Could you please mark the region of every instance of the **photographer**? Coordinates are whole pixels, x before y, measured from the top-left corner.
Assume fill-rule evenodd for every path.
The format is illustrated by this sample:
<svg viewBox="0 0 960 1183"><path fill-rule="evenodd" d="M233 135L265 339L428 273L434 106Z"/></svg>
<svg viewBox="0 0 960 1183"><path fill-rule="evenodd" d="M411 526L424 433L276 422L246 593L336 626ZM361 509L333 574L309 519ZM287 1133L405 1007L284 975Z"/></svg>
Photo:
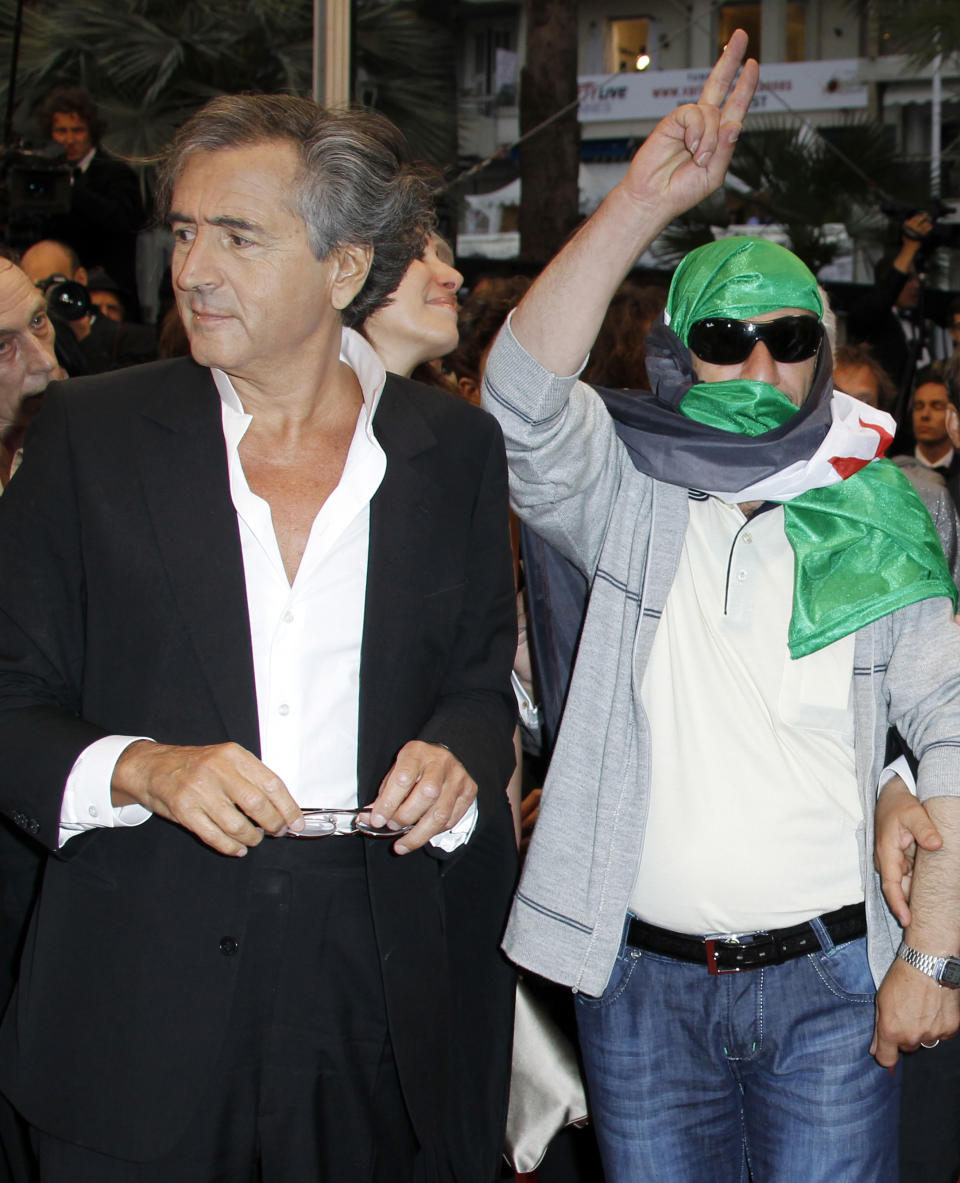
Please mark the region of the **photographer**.
<svg viewBox="0 0 960 1183"><path fill-rule="evenodd" d="M894 379L900 392L911 389L917 368L927 365L933 360L928 322L924 318L922 305L921 262L923 249L934 226L934 220L926 211L918 211L902 223L900 249L888 267L878 266L876 282L870 292L847 313L847 338L849 342L868 344L883 367Z"/></svg>
<svg viewBox="0 0 960 1183"><path fill-rule="evenodd" d="M99 373L156 359L156 341L154 331L146 325L121 323L102 315L90 299L87 287L88 275L75 252L64 243L46 240L33 244L23 255L20 266L34 284L47 294L48 311L57 328L57 342L61 363L71 376Z"/></svg>

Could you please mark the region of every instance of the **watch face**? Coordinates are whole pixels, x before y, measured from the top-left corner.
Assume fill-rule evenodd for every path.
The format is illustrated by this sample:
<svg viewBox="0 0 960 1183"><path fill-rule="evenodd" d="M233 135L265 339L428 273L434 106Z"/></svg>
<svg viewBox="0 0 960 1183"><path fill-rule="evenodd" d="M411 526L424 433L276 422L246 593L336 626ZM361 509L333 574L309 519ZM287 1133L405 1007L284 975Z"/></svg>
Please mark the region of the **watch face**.
<svg viewBox="0 0 960 1183"><path fill-rule="evenodd" d="M944 964L942 972L939 979L942 985L955 989L960 987L960 959L956 958L946 958Z"/></svg>

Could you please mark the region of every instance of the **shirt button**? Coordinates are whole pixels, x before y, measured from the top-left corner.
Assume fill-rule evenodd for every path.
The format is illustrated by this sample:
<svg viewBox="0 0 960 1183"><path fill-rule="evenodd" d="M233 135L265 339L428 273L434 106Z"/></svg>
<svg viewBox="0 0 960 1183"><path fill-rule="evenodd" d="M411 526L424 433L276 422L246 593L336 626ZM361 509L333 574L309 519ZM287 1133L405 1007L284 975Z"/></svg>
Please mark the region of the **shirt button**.
<svg viewBox="0 0 960 1183"><path fill-rule="evenodd" d="M96 818L98 815L98 811L95 805L90 805L88 808L88 812L91 817Z"/></svg>
<svg viewBox="0 0 960 1183"><path fill-rule="evenodd" d="M737 578L738 582L742 583L748 578L748 574L746 570L742 570L737 573Z"/></svg>
<svg viewBox="0 0 960 1183"><path fill-rule="evenodd" d="M286 623L291 623L294 619L294 612L288 610L283 613L282 617L282 621Z"/></svg>
<svg viewBox="0 0 960 1183"><path fill-rule="evenodd" d="M742 539L744 543L749 544L752 542L752 535L748 533L742 535Z"/></svg>
<svg viewBox="0 0 960 1183"><path fill-rule="evenodd" d="M285 717L290 713L290 708L288 704L281 704L278 709L278 715Z"/></svg>
<svg viewBox="0 0 960 1183"><path fill-rule="evenodd" d="M233 956L238 950L238 943L236 939L231 936L224 936L219 943L219 951L225 956Z"/></svg>

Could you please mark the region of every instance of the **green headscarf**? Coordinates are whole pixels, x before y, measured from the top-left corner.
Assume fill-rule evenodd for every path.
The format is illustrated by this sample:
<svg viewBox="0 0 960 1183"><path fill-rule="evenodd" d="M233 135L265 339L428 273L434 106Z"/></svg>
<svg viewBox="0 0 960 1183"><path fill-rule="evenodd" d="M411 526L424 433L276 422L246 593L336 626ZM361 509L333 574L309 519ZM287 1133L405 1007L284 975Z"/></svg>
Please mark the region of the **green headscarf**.
<svg viewBox="0 0 960 1183"><path fill-rule="evenodd" d="M724 317L744 320L784 308L802 308L822 318L823 306L815 277L797 256L777 244L756 237L731 237L713 242L692 251L676 269L668 295L665 320L686 345L690 328L697 321L711 317Z"/></svg>
<svg viewBox="0 0 960 1183"><path fill-rule="evenodd" d="M810 490L784 504L784 529L795 555L794 597L788 640L791 657L806 656L900 607L929 597L949 596L956 607L957 596L931 516L903 474L890 461L875 460L841 482ZM798 258L784 248L757 238L728 238L697 249L680 264L672 282L667 307L671 328L686 344L691 324L710 316L748 318L787 307L803 308L822 316L822 302L813 275ZM754 436L776 429L798 410L775 386L742 379L693 385L678 407L686 417L724 430Z"/></svg>

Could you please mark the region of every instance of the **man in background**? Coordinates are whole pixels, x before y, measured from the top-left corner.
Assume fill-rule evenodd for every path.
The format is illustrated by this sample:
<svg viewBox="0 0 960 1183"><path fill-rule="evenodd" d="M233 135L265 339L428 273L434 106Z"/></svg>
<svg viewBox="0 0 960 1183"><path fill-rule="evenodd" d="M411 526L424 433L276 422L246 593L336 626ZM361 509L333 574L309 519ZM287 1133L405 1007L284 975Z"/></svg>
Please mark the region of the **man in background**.
<svg viewBox="0 0 960 1183"><path fill-rule="evenodd" d="M139 178L128 165L109 154L101 145L103 124L91 95L82 86L57 87L47 95L38 109L38 117L44 134L64 148L67 163L72 169L72 203L69 213L53 215L44 223L40 236L65 242L76 252L82 265L88 269L99 264L119 284L133 305L133 314L137 315L136 236L145 223Z"/></svg>

